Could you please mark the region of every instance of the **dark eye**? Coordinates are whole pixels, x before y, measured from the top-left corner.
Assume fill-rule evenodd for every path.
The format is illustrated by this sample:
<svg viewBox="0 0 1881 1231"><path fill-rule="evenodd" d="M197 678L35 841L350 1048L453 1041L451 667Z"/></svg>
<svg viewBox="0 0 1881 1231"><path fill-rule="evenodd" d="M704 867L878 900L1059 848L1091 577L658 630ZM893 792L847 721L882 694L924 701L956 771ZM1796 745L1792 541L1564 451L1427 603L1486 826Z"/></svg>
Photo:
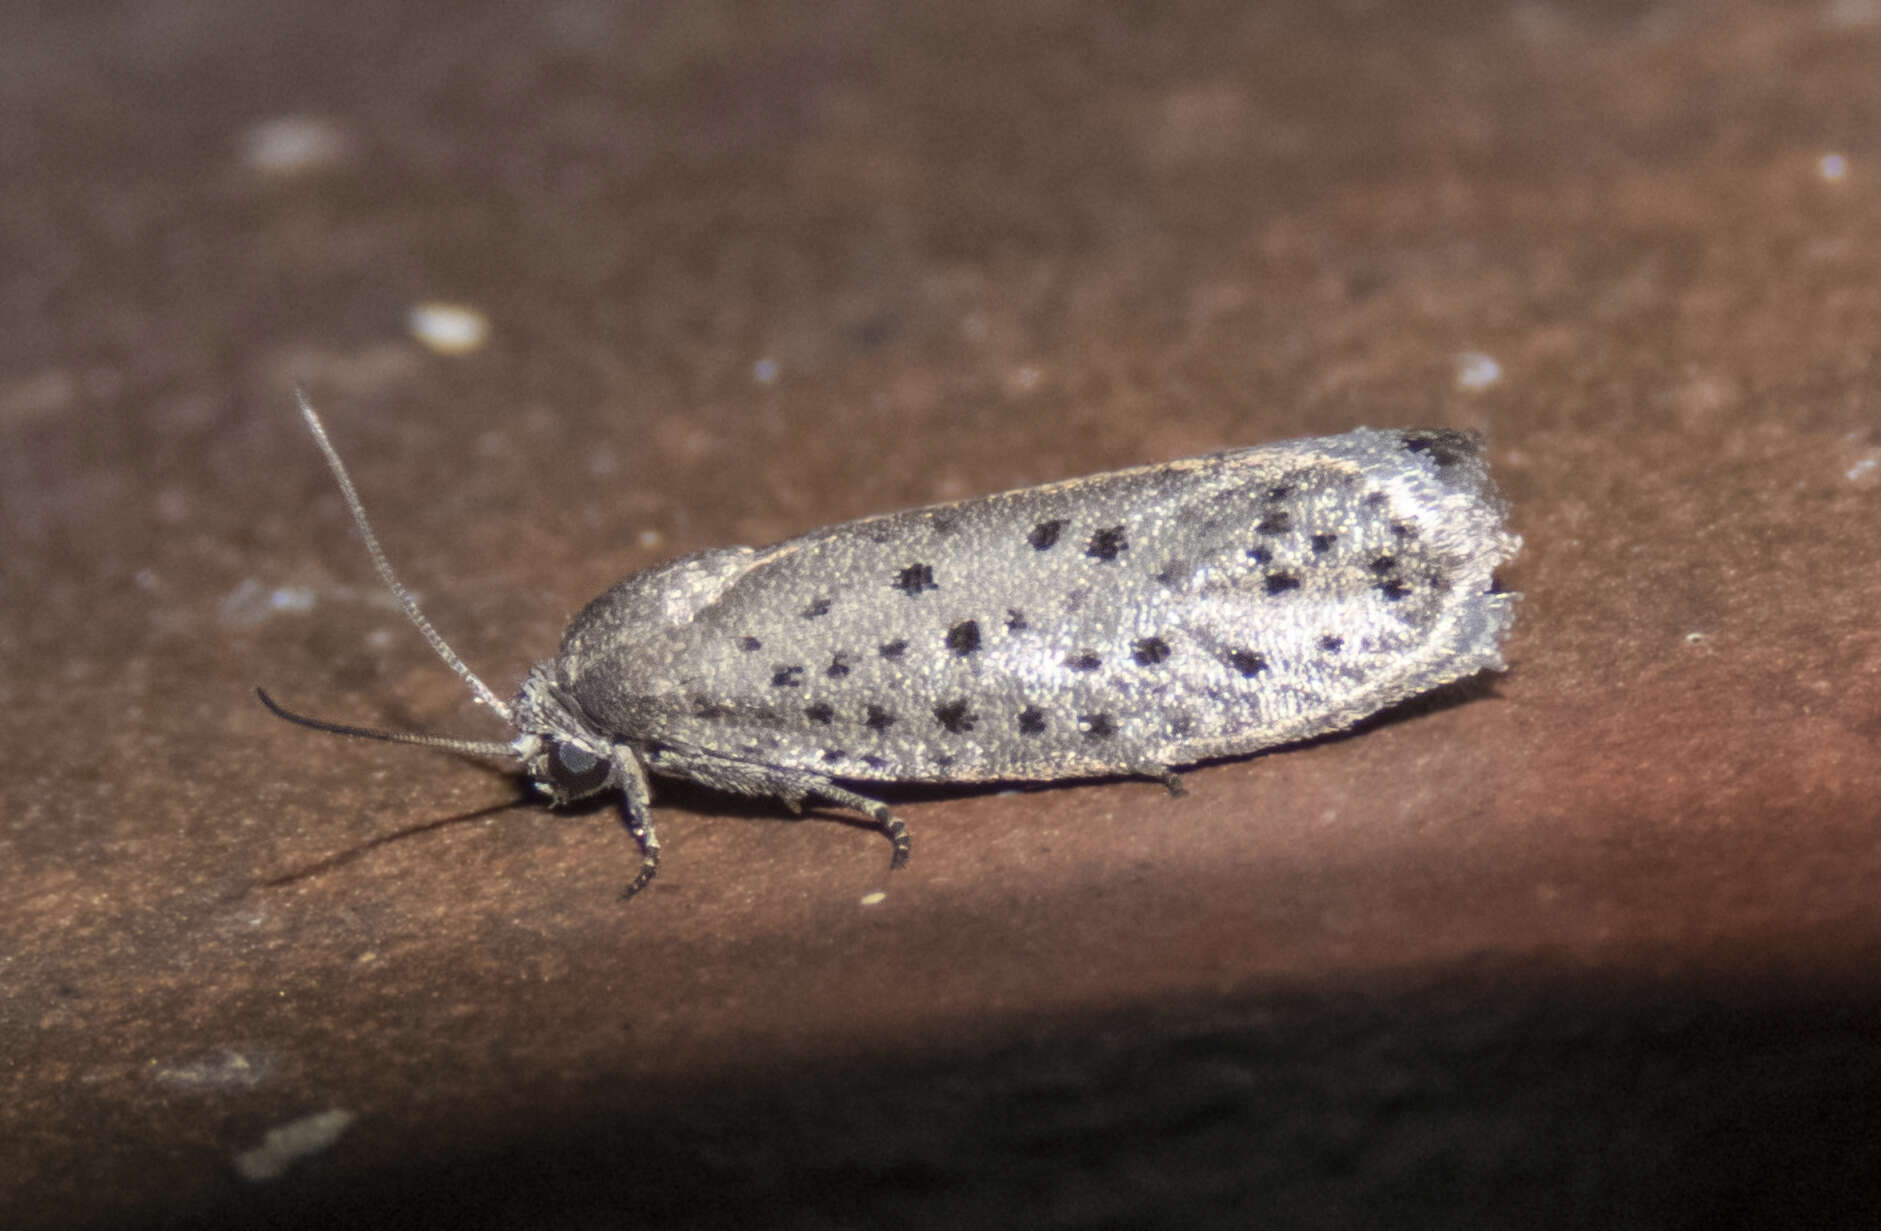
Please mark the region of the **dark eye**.
<svg viewBox="0 0 1881 1231"><path fill-rule="evenodd" d="M550 745L548 760L548 775L555 787L569 798L577 798L594 792L607 783L611 768L609 763L577 745L557 742Z"/></svg>

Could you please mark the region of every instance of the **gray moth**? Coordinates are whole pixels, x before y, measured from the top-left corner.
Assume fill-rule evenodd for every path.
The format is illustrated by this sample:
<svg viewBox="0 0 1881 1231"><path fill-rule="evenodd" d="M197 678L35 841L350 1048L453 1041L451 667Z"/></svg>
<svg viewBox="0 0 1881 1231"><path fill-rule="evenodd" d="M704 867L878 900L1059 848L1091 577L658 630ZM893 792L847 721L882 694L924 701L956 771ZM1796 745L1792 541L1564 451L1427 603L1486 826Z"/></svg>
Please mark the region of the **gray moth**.
<svg viewBox="0 0 1881 1231"><path fill-rule="evenodd" d="M893 843L892 868L906 863L911 846L904 822L849 783L969 783L1124 775L1158 778L1179 794L1175 768L1337 732L1398 701L1505 664L1499 650L1519 596L1499 588L1493 571L1519 551L1477 435L1448 429L1368 429L1221 452L847 522L766 546L711 549L633 574L593 601L569 625L556 658L536 664L512 700L501 699L456 657L393 574L338 454L305 396L300 405L383 579L435 651L514 729L512 740L486 742L348 726L295 715L260 695L275 714L317 729L512 759L554 804L615 792L643 857L629 897L656 875L661 848L651 820L649 776L679 778L728 792L778 798L795 811L812 797L866 813Z"/></svg>

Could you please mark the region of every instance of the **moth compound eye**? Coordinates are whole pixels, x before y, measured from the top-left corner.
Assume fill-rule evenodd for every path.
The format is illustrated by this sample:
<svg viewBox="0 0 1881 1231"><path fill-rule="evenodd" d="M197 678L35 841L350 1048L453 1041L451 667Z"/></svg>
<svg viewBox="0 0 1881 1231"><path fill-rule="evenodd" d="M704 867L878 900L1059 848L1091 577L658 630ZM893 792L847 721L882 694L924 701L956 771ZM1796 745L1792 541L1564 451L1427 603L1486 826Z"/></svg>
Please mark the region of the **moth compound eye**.
<svg viewBox="0 0 1881 1231"><path fill-rule="evenodd" d="M555 788L569 798L577 798L593 793L605 785L609 777L611 768L610 763L573 743L555 742L550 745L547 763L548 777Z"/></svg>

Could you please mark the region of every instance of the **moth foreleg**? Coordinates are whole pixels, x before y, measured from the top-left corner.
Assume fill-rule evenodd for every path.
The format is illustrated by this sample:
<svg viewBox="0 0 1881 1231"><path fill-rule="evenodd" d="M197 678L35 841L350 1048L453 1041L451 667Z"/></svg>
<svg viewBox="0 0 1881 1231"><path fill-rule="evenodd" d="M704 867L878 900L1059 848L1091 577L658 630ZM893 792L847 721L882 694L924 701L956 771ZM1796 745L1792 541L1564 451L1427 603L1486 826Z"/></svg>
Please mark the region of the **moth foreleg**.
<svg viewBox="0 0 1881 1231"><path fill-rule="evenodd" d="M661 845L652 822L650 811L650 792L646 777L637 760L627 748L616 749L616 763L621 771L620 800L624 823L642 851L642 863L636 877L622 893L622 901L631 898L647 886L655 877L659 868Z"/></svg>

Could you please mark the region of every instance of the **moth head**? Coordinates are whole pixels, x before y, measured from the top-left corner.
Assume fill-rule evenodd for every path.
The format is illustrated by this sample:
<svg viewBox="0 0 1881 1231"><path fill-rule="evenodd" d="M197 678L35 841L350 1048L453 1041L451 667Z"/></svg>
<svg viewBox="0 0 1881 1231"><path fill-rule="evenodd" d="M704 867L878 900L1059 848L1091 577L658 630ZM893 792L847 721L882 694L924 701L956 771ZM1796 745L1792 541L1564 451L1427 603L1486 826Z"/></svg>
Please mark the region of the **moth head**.
<svg viewBox="0 0 1881 1231"><path fill-rule="evenodd" d="M588 722L577 706L554 683L550 664L537 664L526 681L514 706L519 734L512 748L536 790L559 806L623 785L616 747Z"/></svg>
<svg viewBox="0 0 1881 1231"><path fill-rule="evenodd" d="M372 529L352 481L317 414L303 392L299 396L301 413L339 486L348 509L384 584L399 602L408 619L445 663L468 685L478 701L496 712L515 732L508 741L481 741L341 724L304 716L278 705L262 688L255 689L263 704L277 716L303 726L339 735L437 748L465 755L517 761L539 791L559 805L620 785L622 779L613 745L584 719L579 710L554 687L548 665L536 666L514 703L499 698L453 651L423 614L414 598L396 577Z"/></svg>

